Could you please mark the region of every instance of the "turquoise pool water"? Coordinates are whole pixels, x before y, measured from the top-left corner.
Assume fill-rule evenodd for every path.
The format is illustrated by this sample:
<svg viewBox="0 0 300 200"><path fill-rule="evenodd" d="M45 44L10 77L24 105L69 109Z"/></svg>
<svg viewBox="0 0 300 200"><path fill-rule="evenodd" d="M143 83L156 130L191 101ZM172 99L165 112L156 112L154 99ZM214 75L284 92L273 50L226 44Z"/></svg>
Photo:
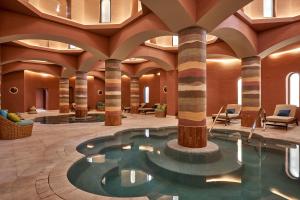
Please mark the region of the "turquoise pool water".
<svg viewBox="0 0 300 200"><path fill-rule="evenodd" d="M86 156L77 162L68 170L68 178L73 185L85 191L96 194L115 197L133 197L146 196L152 200L162 200L169 199L173 200L204 199L215 200L232 199L264 199L268 200L283 199L300 199L299 168L299 145L276 141L268 141L261 138L255 139L248 143L239 132L218 130L209 140L219 145L220 153L216 158L192 163L181 157L167 156L165 149L166 141L176 138L177 131L176 127L156 130L147 129L122 131L113 136L98 138L85 142L78 146L77 150Z"/></svg>

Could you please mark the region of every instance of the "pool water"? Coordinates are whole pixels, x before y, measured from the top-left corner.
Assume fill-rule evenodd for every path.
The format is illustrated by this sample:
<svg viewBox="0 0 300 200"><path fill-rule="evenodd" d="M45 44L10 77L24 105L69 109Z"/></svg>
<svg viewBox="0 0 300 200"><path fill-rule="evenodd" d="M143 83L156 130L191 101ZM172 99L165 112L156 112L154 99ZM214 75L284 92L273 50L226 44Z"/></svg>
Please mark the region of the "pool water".
<svg viewBox="0 0 300 200"><path fill-rule="evenodd" d="M166 142L177 137L177 128L165 128L163 129L146 129L122 131L112 136L94 139L78 145L77 150L86 156L75 163L68 171L68 178L73 185L84 191L105 196L118 197L135 197L146 196L152 200L164 200L168 199L177 200L207 199L211 200L218 199L264 199L268 200L283 199L300 199L299 168L299 145L278 141L268 141L262 138L254 139L249 143L242 137L243 133L219 130L209 140L219 146L220 154L216 158L193 163L179 157L168 156L165 150Z"/></svg>
<svg viewBox="0 0 300 200"><path fill-rule="evenodd" d="M101 113L97 114L88 114L86 118L75 118L75 114L71 114L54 116L48 116L38 117L33 120L36 122L38 122L42 124L58 124L77 123L81 123L100 122L104 122L105 118L105 115Z"/></svg>

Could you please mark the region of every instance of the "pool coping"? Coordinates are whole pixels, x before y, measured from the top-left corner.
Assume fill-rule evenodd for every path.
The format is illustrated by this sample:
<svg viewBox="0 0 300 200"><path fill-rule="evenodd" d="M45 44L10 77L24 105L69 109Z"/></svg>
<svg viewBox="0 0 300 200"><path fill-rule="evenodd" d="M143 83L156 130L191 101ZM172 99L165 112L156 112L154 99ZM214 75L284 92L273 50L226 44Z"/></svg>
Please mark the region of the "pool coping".
<svg viewBox="0 0 300 200"><path fill-rule="evenodd" d="M77 151L77 147L81 144L86 142L97 138L101 138L110 136L114 137L126 131L131 130L141 130L146 128L124 128L114 132L108 132L107 134L99 136L99 137L94 135L76 142L72 147L71 151L66 152L62 148L62 158L59 163L52 166L43 170L39 175L36 180L35 185L37 193L41 199L48 200L58 200L62 199L69 200L83 200L81 199L90 200L110 200L114 199L118 200L148 200L148 196L136 197L119 197L103 196L90 193L84 191L74 186L68 179L67 175L68 171L73 164L79 160L85 157L85 155ZM298 144L297 142L263 136L258 133L255 133L253 138L257 138L266 139L269 141ZM245 130L216 128L216 130L238 131L244 133L243 137L244 136L248 136ZM153 130L162 129L170 129L178 127L176 126L162 126L164 127L148 128Z"/></svg>

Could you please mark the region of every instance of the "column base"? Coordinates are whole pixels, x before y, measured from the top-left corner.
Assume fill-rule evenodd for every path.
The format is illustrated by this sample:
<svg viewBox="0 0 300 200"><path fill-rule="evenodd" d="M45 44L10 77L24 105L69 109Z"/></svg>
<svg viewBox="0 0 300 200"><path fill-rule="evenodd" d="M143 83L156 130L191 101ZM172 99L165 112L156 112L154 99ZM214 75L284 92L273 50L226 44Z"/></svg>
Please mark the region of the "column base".
<svg viewBox="0 0 300 200"><path fill-rule="evenodd" d="M75 111L75 117L78 118L85 118L87 116L88 112L87 108L76 108Z"/></svg>
<svg viewBox="0 0 300 200"><path fill-rule="evenodd" d="M256 120L258 113L258 111L242 111L241 114L241 126L246 127L252 127L254 123L255 119ZM256 127L261 127L261 119L259 118L256 123Z"/></svg>
<svg viewBox="0 0 300 200"><path fill-rule="evenodd" d="M207 130L206 126L194 126L186 126L178 125L178 144L185 147L194 148L199 148L206 147L207 145Z"/></svg>
<svg viewBox="0 0 300 200"><path fill-rule="evenodd" d="M131 106L130 113L134 114L138 114L140 112L138 110L139 106Z"/></svg>
<svg viewBox="0 0 300 200"><path fill-rule="evenodd" d="M60 106L59 109L59 113L69 113L70 108L69 107L68 105L62 105L64 106Z"/></svg>
<svg viewBox="0 0 300 200"><path fill-rule="evenodd" d="M121 125L121 111L116 111L114 112L110 111L106 111L105 114L105 126L117 126Z"/></svg>

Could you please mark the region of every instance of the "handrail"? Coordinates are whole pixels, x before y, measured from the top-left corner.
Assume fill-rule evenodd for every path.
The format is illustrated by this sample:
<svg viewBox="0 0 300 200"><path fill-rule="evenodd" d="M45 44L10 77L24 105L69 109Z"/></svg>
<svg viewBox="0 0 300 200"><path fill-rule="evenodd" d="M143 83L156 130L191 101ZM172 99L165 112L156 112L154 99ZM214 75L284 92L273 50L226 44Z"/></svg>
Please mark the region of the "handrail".
<svg viewBox="0 0 300 200"><path fill-rule="evenodd" d="M248 137L248 139L249 141L252 137L257 125L257 121L261 118L263 118L264 120L266 112L265 111L261 106L260 108L256 118L255 119L255 120L251 128L250 133ZM264 121L263 119L263 128L265 131L265 126ZM263 113L263 117L262 115Z"/></svg>
<svg viewBox="0 0 300 200"><path fill-rule="evenodd" d="M211 135L211 130L212 130L214 126L222 111L224 107L225 106L222 106L219 111L213 122L212 126L210 127L209 132Z"/></svg>

